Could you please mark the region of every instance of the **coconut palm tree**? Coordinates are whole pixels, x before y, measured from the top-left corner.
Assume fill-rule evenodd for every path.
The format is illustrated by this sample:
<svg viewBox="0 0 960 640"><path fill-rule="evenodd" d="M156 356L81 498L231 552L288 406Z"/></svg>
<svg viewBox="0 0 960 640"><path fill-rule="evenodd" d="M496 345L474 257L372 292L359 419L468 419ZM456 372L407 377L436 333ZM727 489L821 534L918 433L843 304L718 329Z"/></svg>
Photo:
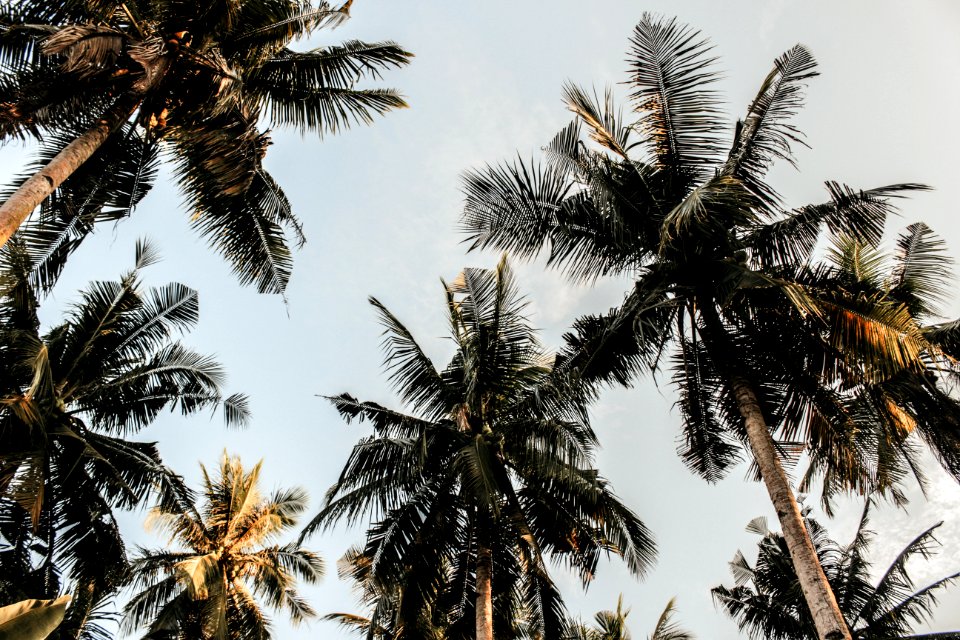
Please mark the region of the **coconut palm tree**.
<svg viewBox="0 0 960 640"><path fill-rule="evenodd" d="M671 352L683 421L681 453L689 467L714 482L748 449L774 504L821 638L851 637L817 559L780 458L811 450L844 486L855 486L864 470L849 458L856 419L895 424L899 402L875 404L864 417L849 394L837 391L888 383L901 374L930 387L929 369L935 332L923 331L909 305L895 298L857 296L809 263L824 231L852 238L860 247L877 245L896 198L925 187L902 183L863 191L830 181L828 201L788 210L765 174L777 159L794 163L790 147L803 139L790 119L802 105L804 83L817 74L815 59L800 45L779 56L729 141L713 84L717 77L710 45L698 32L676 21L646 14L633 32L629 62L634 121L625 121L609 90L602 100L571 84L563 94L576 119L549 143L545 164L517 162L470 172L465 179L466 204L462 222L474 248L497 248L530 259L545 251L548 264L583 282L614 274L634 280L623 302L606 314L579 318L568 337L567 370L579 382L628 384L640 372L661 367L663 354ZM951 436L938 436L937 415L929 415L926 439L942 461L957 461L957 425L944 426ZM950 336L956 342L956 326L937 329Z"/></svg>
<svg viewBox="0 0 960 640"><path fill-rule="evenodd" d="M134 508L152 497L163 501L180 500L187 491L177 476L163 465L155 443L134 441L129 437L149 424L166 408L187 414L222 406L227 424L243 424L247 418L246 398L241 395L222 397L223 370L214 360L184 347L175 336L198 322L197 292L175 282L158 289L143 289L139 273L158 257L147 243L137 244L135 267L116 281L91 283L61 323L42 333L37 315L38 299L29 277L29 262L17 240L4 247L0 312L0 356L5 364L0 375L0 535L6 544L0 546L1 583L15 585L5 600L54 597L69 582L74 598L60 633L79 629L121 582L126 568L125 549L113 510Z"/></svg>
<svg viewBox="0 0 960 640"><path fill-rule="evenodd" d="M198 509L191 503L161 505L152 510L147 527L169 536L176 549L140 549L131 566L132 588L137 592L125 607L124 630L129 633L142 626L148 629L146 637L197 640L270 638L270 622L262 610L262 602L285 613L295 624L316 615L311 607L297 592L297 580L314 585L323 574L323 564L319 556L295 543L277 544L277 540L293 527L306 507L307 493L299 487L262 495L259 484L262 461L245 471L239 458L224 454L213 478L202 464L204 504Z"/></svg>
<svg viewBox="0 0 960 640"><path fill-rule="evenodd" d="M455 354L445 369L436 368L403 324L378 301L371 298L385 327L386 366L410 413L399 412L346 394L331 399L346 420L370 421L375 433L357 444L319 515L305 528L304 535L341 520L352 523L369 514L377 518L368 531L364 554L373 560L369 572L377 583L402 587L398 610L407 623L421 619L440 600L440 589L450 584L457 606L449 611L448 638L508 638L518 634L521 622L544 637L558 637L564 628L563 605L546 565L548 555L572 567L586 583L592 578L600 555L605 551L621 556L634 575L641 575L653 561L654 544L644 525L619 501L591 463L596 440L587 420L585 399L553 376L555 358L544 352L523 313L525 307L504 259L494 270L466 269L445 288ZM405 627L405 638L422 637L418 629Z"/></svg>
<svg viewBox="0 0 960 640"><path fill-rule="evenodd" d="M934 535L941 522L925 530L900 551L875 584L871 584L873 572L868 556L875 534L867 528L873 501L868 498L852 543L841 545L829 538L825 529L809 516L809 508L805 508L804 513L823 567L836 595L853 637L864 640L887 640L916 638L954 640L960 638L960 631L939 633L913 633L913 626L929 621L939 592L960 578L960 573L954 573L919 588L907 570L907 563L914 557L929 558L939 545ZM805 640L817 637L816 629L805 606L782 534L769 531L764 518L757 518L748 525L747 530L761 535L756 563L752 566L739 551L730 565L735 579L735 587L718 586L711 591L715 601L750 638L776 640Z"/></svg>
<svg viewBox="0 0 960 640"><path fill-rule="evenodd" d="M394 90L359 88L357 82L408 63L411 55L393 42L352 42L300 52L290 47L320 28L335 26L347 18L351 1L336 9L324 1L277 0L172 2L164 0L25 0L0 6L0 138L44 136L39 158L0 203L0 245L4 244L38 206L41 214L25 235L40 270L55 267L101 221L128 216L152 182L159 150L166 149L195 226L231 263L243 283L255 283L260 291L282 293L290 274L289 237L303 238L285 195L261 163L271 138L258 127L260 121L302 132L334 133L406 104Z"/></svg>
<svg viewBox="0 0 960 640"><path fill-rule="evenodd" d="M626 625L626 619L631 609L623 609L622 594L618 599L616 611L600 611L594 616L595 626L589 627L581 622L572 622L564 640L631 640L632 636ZM684 630L676 623L672 619L675 609L675 599L671 598L658 619L652 634L648 636L648 640L693 640L694 636Z"/></svg>

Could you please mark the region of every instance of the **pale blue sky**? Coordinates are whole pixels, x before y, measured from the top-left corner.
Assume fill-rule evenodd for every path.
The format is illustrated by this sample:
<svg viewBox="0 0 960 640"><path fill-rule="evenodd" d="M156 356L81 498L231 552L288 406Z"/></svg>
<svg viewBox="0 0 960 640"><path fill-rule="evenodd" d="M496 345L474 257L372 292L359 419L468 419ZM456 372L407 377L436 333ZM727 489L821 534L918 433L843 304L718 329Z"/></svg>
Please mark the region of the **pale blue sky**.
<svg viewBox="0 0 960 640"><path fill-rule="evenodd" d="M464 266L493 266L497 255L465 253L455 226L461 206L458 175L466 168L537 152L570 119L558 97L564 80L601 87L625 80L627 39L643 10L675 15L711 37L726 75L721 84L732 120L741 114L778 54L800 41L819 59L822 76L811 82L807 107L797 120L812 148L798 150L799 173L784 165L774 172L775 183L793 204L824 200L823 180L836 179L860 188L917 180L937 189L904 203L897 229L921 217L946 238L954 256L960 248L958 164L953 155L960 146L957 71L960 66L960 3L949 1L648 1L604 0L411 2L355 0L352 20L336 31L319 33L316 45L350 39L394 39L417 55L409 68L388 74L386 82L406 93L413 108L386 117L373 126L322 141L277 131L266 164L288 192L309 239L297 256L287 305L238 286L224 263L191 232L174 187L164 177L129 222L101 229L77 254L43 313L51 321L86 280L114 276L131 264L135 238L148 235L167 258L145 274L150 284L178 280L200 290L201 324L186 340L202 351L216 353L230 372L229 390L250 394L254 423L245 431L226 431L218 420L165 416L141 436L159 440L166 460L195 484L199 460L213 465L224 447L251 463L263 456L267 486L307 486L315 509L363 427L347 427L318 395L345 392L395 406L380 369L380 328L365 298L374 294L409 326L439 364L449 356L439 277L451 278ZM587 617L624 595L635 637L647 635L668 598L678 596L679 619L702 639L737 638L735 627L711 605L709 587L730 580L726 564L740 547L751 556L756 539L742 529L754 515L773 515L762 486L745 481L742 468L712 487L685 470L675 453L679 416L671 407L675 393L665 380L658 389L647 379L635 389L608 391L593 413L603 448L597 462L619 494L657 534L661 560L645 582L634 581L618 563L604 564L585 597L575 579L559 576L570 609ZM935 470L929 502L919 499L904 513L886 507L877 517L879 567L920 530L944 518L944 549L931 564L918 566L918 576L930 578L960 569L960 492L953 482ZM577 314L605 309L619 302L624 283L604 282L592 289L571 285L539 265L517 266L521 287L531 297L533 321L551 347ZM337 581L334 563L349 545L362 541L362 530L341 530L309 540L328 562L328 578L308 595L320 613L357 610L347 584ZM307 628L277 627L276 638L345 637L333 625L316 622ZM843 541L851 535L861 506L853 499L829 527ZM960 628L960 594L954 593L939 610L936 629ZM9 176L23 162L23 149L7 148L0 155L0 168ZM136 514L123 518L131 539L155 546Z"/></svg>

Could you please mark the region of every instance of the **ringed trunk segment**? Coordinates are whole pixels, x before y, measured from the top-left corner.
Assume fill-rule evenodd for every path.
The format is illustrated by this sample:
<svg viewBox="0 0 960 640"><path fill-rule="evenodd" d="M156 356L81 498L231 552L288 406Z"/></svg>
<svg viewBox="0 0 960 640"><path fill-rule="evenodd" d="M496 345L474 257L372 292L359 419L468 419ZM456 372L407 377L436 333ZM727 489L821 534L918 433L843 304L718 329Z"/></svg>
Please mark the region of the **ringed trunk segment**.
<svg viewBox="0 0 960 640"><path fill-rule="evenodd" d="M851 635L833 592L827 580L804 522L798 505L776 451L775 446L752 387L746 379L738 376L731 376L731 384L739 411L744 420L750 446L771 500L776 511L804 597L813 619L820 640L851 640Z"/></svg>
<svg viewBox="0 0 960 640"><path fill-rule="evenodd" d="M109 137L133 115L142 102L145 95L161 81L170 65L169 56L163 56L147 69L143 81L135 83L132 88L120 96L113 106L100 117L96 123L62 149L48 164L22 184L0 207L0 248L2 248L34 210L103 145Z"/></svg>
<svg viewBox="0 0 960 640"><path fill-rule="evenodd" d="M476 573L476 640L493 640L492 581L492 550L482 545L478 550Z"/></svg>

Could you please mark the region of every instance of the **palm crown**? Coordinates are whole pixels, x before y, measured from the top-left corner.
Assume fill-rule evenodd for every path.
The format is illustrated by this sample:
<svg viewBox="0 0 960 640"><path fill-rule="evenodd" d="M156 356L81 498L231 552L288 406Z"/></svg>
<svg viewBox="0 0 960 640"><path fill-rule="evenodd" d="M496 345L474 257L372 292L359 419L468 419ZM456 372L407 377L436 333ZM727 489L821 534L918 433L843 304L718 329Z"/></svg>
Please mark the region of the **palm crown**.
<svg viewBox="0 0 960 640"><path fill-rule="evenodd" d="M348 17L348 8L290 0L259 0L241 3L226 0L30 1L0 7L0 136L44 135L45 142L38 161L0 210L4 230L8 211L19 206L11 232L43 200L39 224L26 233L37 263L59 268L64 257L92 230L94 223L128 215L152 182L160 142L172 152L173 168L196 227L231 263L243 282L256 284L261 291L283 292L290 274L289 238L302 238L300 226L283 192L261 164L271 137L260 129L260 121L305 132L335 132L406 104L392 89L359 89L356 82L409 62L410 55L393 42L354 42L302 52L289 47L319 28L334 26ZM58 161L83 152L93 165L60 171ZM18 203L27 192L40 194L21 207Z"/></svg>
<svg viewBox="0 0 960 640"><path fill-rule="evenodd" d="M58 593L64 573L77 589L67 622L82 621L103 595L111 593L122 579L126 564L125 549L112 510L137 506L153 495L163 501L180 500L188 492L177 476L163 465L155 443L128 440L166 408L187 414L222 406L227 424L243 424L247 418L246 397L221 395L224 374L218 363L181 345L175 336L198 322L197 292L175 282L158 289L143 289L139 272L158 257L148 244L138 244L135 268L116 281L91 283L62 323L41 334L37 313L38 300L28 277L28 260L16 241L4 247L3 295L0 304L0 355L5 363L0 378L0 532L11 547L1 553L0 568L21 591L19 597L50 597Z"/></svg>
<svg viewBox="0 0 960 640"><path fill-rule="evenodd" d="M633 574L641 574L653 560L653 543L644 525L618 501L590 463L596 440L587 420L584 399L553 376L554 358L545 354L523 314L524 305L504 260L494 271L467 269L445 289L455 354L447 367L437 370L408 331L386 308L373 299L386 329L386 363L396 388L414 413L404 414L345 394L332 399L344 418L370 421L376 434L363 439L354 449L339 479L328 492L326 505L304 533L344 518L351 523L366 513L379 517L368 532L364 554L370 559L369 576L380 584L401 584L399 614L405 622L404 637L423 637L415 626L442 599L452 602L447 638L489 637L495 627L499 638L516 636L521 604L530 613L532 627L547 637L556 637L564 627L562 603L545 564L548 555L563 561L589 581L604 550L622 556Z"/></svg>
<svg viewBox="0 0 960 640"><path fill-rule="evenodd" d="M594 625L588 626L578 621L572 621L569 629L562 640L631 640L632 636L627 626L626 619L630 613L630 609L623 610L623 599L622 595L618 598L616 610L612 611L606 610L597 612L594 617ZM671 599L667 604L658 619L651 634L647 636L648 640L694 640L694 636L685 630L672 619L676 611L675 599Z"/></svg>
<svg viewBox="0 0 960 640"><path fill-rule="evenodd" d="M282 490L268 496L262 494L259 487L261 463L246 471L238 458L224 454L213 478L202 465L204 502L200 510L190 503L160 505L152 511L147 525L171 536L171 542L181 548L169 551L140 549L132 564L133 589L139 591L125 607L125 626L128 631L146 625L149 638L229 639L270 638L270 624L257 598L299 622L315 615L308 603L297 594L297 579L314 584L321 576L324 568L319 556L296 543L272 544L295 524L306 506L306 492L301 488Z"/></svg>

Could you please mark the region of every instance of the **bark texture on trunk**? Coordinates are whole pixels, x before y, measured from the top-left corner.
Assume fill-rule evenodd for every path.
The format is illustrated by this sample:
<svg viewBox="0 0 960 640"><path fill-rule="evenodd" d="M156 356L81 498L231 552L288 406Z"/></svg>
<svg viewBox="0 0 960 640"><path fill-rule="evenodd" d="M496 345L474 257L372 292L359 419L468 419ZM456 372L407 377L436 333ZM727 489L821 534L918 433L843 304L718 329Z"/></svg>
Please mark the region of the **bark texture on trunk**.
<svg viewBox="0 0 960 640"><path fill-rule="evenodd" d="M0 248L4 245L33 211L58 187L102 146L105 141L130 117L142 100L142 93L132 92L121 97L95 124L65 147L45 166L25 182L0 207Z"/></svg>
<svg viewBox="0 0 960 640"><path fill-rule="evenodd" d="M488 548L481 546L478 550L476 574L476 640L493 640L492 581L492 551Z"/></svg>
<svg viewBox="0 0 960 640"><path fill-rule="evenodd" d="M804 523L800 510L778 456L771 436L752 386L746 379L733 375L731 382L738 408L744 420L750 446L776 512L808 607L821 640L851 640L851 635L821 566L811 539Z"/></svg>

